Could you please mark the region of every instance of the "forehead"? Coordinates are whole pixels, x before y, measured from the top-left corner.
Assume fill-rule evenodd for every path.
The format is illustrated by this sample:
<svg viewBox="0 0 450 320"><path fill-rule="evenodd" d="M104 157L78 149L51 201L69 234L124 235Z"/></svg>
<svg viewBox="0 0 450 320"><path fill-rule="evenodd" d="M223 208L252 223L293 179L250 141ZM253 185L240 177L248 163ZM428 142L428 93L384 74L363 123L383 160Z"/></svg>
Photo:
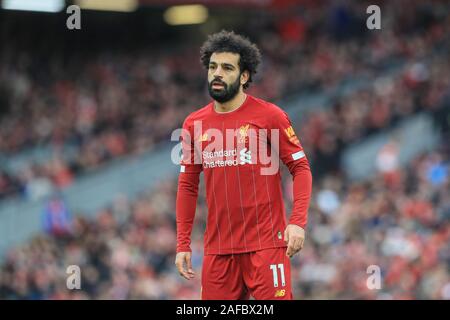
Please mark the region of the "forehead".
<svg viewBox="0 0 450 320"><path fill-rule="evenodd" d="M227 52L216 52L211 55L210 59L210 63L215 62L213 63L221 64L225 63L230 64L236 66L238 66L239 60L239 54L235 53Z"/></svg>

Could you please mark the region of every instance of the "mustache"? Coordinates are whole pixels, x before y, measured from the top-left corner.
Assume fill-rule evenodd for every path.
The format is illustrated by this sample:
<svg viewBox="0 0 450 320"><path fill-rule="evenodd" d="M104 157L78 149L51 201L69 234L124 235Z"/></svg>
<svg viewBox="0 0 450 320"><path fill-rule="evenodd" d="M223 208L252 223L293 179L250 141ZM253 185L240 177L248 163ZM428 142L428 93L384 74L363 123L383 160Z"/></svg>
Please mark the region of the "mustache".
<svg viewBox="0 0 450 320"><path fill-rule="evenodd" d="M219 79L215 79L211 81L210 84L211 86L215 84L220 84L224 86L227 86L227 84Z"/></svg>

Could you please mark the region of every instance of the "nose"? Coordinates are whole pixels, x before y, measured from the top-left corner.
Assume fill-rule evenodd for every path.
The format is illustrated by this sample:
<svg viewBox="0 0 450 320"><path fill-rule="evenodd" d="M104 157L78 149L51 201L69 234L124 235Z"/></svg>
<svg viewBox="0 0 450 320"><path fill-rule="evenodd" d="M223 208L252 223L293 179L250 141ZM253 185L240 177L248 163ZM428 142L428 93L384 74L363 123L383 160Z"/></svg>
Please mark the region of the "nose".
<svg viewBox="0 0 450 320"><path fill-rule="evenodd" d="M216 78L220 78L221 80L222 76L222 69L219 65L214 71L213 75L215 79Z"/></svg>

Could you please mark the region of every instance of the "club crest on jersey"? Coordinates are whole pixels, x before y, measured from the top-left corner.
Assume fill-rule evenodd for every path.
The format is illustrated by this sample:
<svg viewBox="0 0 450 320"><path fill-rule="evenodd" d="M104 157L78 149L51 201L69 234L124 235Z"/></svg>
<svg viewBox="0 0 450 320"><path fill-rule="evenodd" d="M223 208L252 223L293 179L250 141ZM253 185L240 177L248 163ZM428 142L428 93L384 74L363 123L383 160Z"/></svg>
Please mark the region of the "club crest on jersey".
<svg viewBox="0 0 450 320"><path fill-rule="evenodd" d="M246 125L244 125L239 128L239 143L246 143L248 135L248 130L250 125L248 124Z"/></svg>

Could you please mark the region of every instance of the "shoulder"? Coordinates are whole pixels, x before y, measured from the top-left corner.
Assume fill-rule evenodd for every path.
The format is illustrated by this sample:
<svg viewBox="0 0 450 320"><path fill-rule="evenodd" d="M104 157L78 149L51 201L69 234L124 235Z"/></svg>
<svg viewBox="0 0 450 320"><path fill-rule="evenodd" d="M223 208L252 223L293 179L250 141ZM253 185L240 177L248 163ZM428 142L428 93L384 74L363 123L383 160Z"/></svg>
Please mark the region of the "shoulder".
<svg viewBox="0 0 450 320"><path fill-rule="evenodd" d="M192 126L195 121L203 120L207 117L210 112L212 102L211 102L199 109L189 114L185 119L183 125L183 127L188 127Z"/></svg>
<svg viewBox="0 0 450 320"><path fill-rule="evenodd" d="M251 96L249 97L253 100L254 104L259 106L262 113L263 111L266 116L277 119L287 117L287 114L282 108L275 104L256 97Z"/></svg>

